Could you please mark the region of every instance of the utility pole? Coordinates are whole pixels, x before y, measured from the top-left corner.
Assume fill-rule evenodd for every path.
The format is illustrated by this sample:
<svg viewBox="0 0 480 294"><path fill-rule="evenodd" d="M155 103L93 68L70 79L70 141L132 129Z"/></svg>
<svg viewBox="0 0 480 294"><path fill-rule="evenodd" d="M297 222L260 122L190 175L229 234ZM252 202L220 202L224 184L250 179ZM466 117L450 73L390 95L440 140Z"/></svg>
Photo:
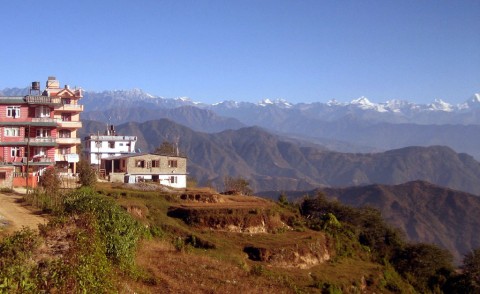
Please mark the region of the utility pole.
<svg viewBox="0 0 480 294"><path fill-rule="evenodd" d="M29 186L28 183L29 181L28 176L29 166L30 148L30 125L27 125L27 142L26 159L27 160L26 167L26 191L28 195Z"/></svg>

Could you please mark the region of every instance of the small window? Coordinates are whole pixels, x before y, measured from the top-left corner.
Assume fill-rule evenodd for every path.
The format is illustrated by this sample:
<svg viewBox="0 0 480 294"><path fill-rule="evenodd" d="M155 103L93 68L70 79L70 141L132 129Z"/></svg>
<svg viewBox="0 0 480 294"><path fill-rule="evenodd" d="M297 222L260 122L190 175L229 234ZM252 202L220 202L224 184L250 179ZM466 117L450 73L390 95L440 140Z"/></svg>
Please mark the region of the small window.
<svg viewBox="0 0 480 294"><path fill-rule="evenodd" d="M60 150L59 151L61 155L63 155L70 154L71 150L70 151L70 147L62 147L58 149Z"/></svg>
<svg viewBox="0 0 480 294"><path fill-rule="evenodd" d="M115 141L110 141L108 142L109 148L113 149L114 147L115 149Z"/></svg>
<svg viewBox="0 0 480 294"><path fill-rule="evenodd" d="M177 176L171 176L170 179L170 183L175 184L177 183Z"/></svg>
<svg viewBox="0 0 480 294"><path fill-rule="evenodd" d="M168 167L175 168L176 168L178 164L177 161L178 160L168 160Z"/></svg>
<svg viewBox="0 0 480 294"><path fill-rule="evenodd" d="M59 137L62 138L71 138L71 131L69 130L60 130L59 133Z"/></svg>
<svg viewBox="0 0 480 294"><path fill-rule="evenodd" d="M71 121L71 114L67 113L69 114L62 114L61 117L62 121Z"/></svg>
<svg viewBox="0 0 480 294"><path fill-rule="evenodd" d="M145 168L145 160L137 160L136 159L135 164L136 167Z"/></svg>
<svg viewBox="0 0 480 294"><path fill-rule="evenodd" d="M34 150L34 156L45 156L46 154L46 148L44 147L36 147Z"/></svg>
<svg viewBox="0 0 480 294"><path fill-rule="evenodd" d="M12 147L11 150L11 157L20 157L21 155L21 151L19 147Z"/></svg>
<svg viewBox="0 0 480 294"><path fill-rule="evenodd" d="M20 136L20 128L16 127L7 127L9 128L4 128L4 136L9 137L16 137Z"/></svg>
<svg viewBox="0 0 480 294"><path fill-rule="evenodd" d="M125 144L123 143L119 143L119 146L123 146Z"/></svg>
<svg viewBox="0 0 480 294"><path fill-rule="evenodd" d="M6 179L6 172L0 172L0 181L2 181Z"/></svg>
<svg viewBox="0 0 480 294"><path fill-rule="evenodd" d="M159 168L160 166L160 161L158 160L152 160L151 165L153 168Z"/></svg>
<svg viewBox="0 0 480 294"><path fill-rule="evenodd" d="M18 118L20 118L20 106L7 106L7 117Z"/></svg>
<svg viewBox="0 0 480 294"><path fill-rule="evenodd" d="M50 137L50 130L48 129L41 128L36 130L36 137L45 138Z"/></svg>
<svg viewBox="0 0 480 294"><path fill-rule="evenodd" d="M98 148L102 147L102 142L100 141L96 141L95 143L95 147Z"/></svg>
<svg viewBox="0 0 480 294"><path fill-rule="evenodd" d="M36 108L36 117L39 118L43 118L50 117L50 115L51 109L49 107L45 106L40 106Z"/></svg>

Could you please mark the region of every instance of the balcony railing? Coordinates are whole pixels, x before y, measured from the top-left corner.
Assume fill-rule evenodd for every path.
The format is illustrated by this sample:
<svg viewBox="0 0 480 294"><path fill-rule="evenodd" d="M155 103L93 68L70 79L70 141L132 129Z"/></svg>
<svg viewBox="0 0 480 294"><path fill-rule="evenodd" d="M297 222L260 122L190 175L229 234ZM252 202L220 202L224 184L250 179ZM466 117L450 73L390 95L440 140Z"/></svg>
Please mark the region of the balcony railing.
<svg viewBox="0 0 480 294"><path fill-rule="evenodd" d="M44 118L32 118L32 122L49 122L56 123L58 119L46 117Z"/></svg>
<svg viewBox="0 0 480 294"><path fill-rule="evenodd" d="M57 97L39 96L26 96L25 98L27 103L32 104L59 104L61 103L61 99Z"/></svg>
<svg viewBox="0 0 480 294"><path fill-rule="evenodd" d="M62 111L83 112L83 105L79 104L64 104L58 107L55 107L55 110Z"/></svg>
<svg viewBox="0 0 480 294"><path fill-rule="evenodd" d="M55 154L55 161L61 161L74 162L78 162L79 160L79 155L74 153L70 153L72 154Z"/></svg>
<svg viewBox="0 0 480 294"><path fill-rule="evenodd" d="M56 140L57 143L60 144L79 144L81 143L81 139L79 138L66 138L58 137Z"/></svg>
<svg viewBox="0 0 480 294"><path fill-rule="evenodd" d="M54 143L56 142L55 138L51 137L33 137L35 138L30 138L30 143ZM28 138L25 138L25 140L28 140Z"/></svg>
<svg viewBox="0 0 480 294"><path fill-rule="evenodd" d="M56 138L48 137L34 137L26 138L22 137L17 139L18 140L5 142L0 142L0 146L24 146L28 145L35 146L54 146L58 143L56 143Z"/></svg>
<svg viewBox="0 0 480 294"><path fill-rule="evenodd" d="M79 121L67 121L57 120L57 122L60 127L67 128L80 128L82 127L82 123Z"/></svg>

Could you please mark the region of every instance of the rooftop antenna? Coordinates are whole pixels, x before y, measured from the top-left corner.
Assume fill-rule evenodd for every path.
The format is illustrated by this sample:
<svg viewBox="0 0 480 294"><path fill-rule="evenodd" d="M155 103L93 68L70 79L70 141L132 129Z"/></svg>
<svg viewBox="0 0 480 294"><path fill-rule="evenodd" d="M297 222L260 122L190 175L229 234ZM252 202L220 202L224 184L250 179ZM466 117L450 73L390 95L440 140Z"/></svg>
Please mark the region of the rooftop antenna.
<svg viewBox="0 0 480 294"><path fill-rule="evenodd" d="M174 138L175 149L176 155L177 156L179 156L179 137L177 134Z"/></svg>
<svg viewBox="0 0 480 294"><path fill-rule="evenodd" d="M111 120L111 116L108 116L107 124L107 128L106 135L112 135L110 131L110 127L111 123L110 125Z"/></svg>

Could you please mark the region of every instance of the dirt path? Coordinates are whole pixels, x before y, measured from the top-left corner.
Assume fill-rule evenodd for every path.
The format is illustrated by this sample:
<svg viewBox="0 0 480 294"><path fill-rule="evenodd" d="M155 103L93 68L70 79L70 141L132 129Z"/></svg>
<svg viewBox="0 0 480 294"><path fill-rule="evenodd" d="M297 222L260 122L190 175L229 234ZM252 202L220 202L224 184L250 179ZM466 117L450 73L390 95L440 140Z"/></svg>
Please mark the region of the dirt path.
<svg viewBox="0 0 480 294"><path fill-rule="evenodd" d="M4 228L13 231L21 229L24 226L34 229L38 229L38 224L42 224L47 222L47 219L41 216L42 215L37 215L33 212L25 207L19 200L23 199L21 195L13 194L0 194L0 231Z"/></svg>

